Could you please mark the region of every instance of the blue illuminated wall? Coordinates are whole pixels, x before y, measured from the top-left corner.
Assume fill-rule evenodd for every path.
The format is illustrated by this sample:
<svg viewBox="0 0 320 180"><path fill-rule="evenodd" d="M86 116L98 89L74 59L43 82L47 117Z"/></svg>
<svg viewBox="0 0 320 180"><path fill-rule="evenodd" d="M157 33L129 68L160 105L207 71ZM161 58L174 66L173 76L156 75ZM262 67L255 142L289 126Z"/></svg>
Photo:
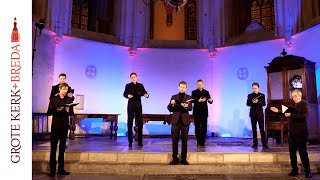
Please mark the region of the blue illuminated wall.
<svg viewBox="0 0 320 180"><path fill-rule="evenodd" d="M135 71L138 75L138 81L143 84L150 95L149 99L142 98L143 108L143 114L156 114L169 113L166 108L171 96L178 92L178 82L184 79L188 84L187 93L191 94L192 90L196 89L196 81L200 79L204 80L205 89L209 90L214 100L213 104L209 106L209 115L208 132L218 132L227 136L240 137L246 137L251 136L251 124L248 116L249 110L246 104L247 93L251 93L251 83L260 82L261 92L266 94L266 72L264 67L285 48L291 54L305 57L310 60L317 62L317 86L320 86L319 78L320 72L318 68L320 59L319 47L318 42L320 38L320 25L293 37L293 47L287 48L284 44L283 39L254 43L222 48L218 48L218 53L216 59L210 59L207 50L199 49L156 49L140 48L135 56L130 56L126 47L68 37L64 37L62 42L56 48L54 77L63 72L67 74L67 81L75 90L75 94L80 94L85 96L84 110L76 111L80 113L103 113L120 114L119 135L126 135L126 114L127 100L122 95L126 83L130 83L129 74ZM159 123L149 123L144 126L144 134L170 134L170 126ZM87 120L82 123L83 129L88 133L93 132L104 133L110 124L105 124L99 129L98 125L100 120L91 121ZM47 98L42 103L34 106L35 111L44 111L47 105ZM191 124L190 134L194 134L194 128ZM95 123L95 128L91 128L91 123Z"/></svg>

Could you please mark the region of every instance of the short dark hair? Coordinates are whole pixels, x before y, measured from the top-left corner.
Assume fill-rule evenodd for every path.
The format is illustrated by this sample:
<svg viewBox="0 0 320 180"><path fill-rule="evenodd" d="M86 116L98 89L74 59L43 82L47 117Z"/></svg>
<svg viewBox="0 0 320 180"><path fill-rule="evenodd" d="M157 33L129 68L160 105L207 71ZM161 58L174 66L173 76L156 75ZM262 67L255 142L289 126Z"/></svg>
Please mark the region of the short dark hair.
<svg viewBox="0 0 320 180"><path fill-rule="evenodd" d="M130 75L130 77L133 75L137 76L138 75L134 72L133 71Z"/></svg>
<svg viewBox="0 0 320 180"><path fill-rule="evenodd" d="M63 83L59 85L59 90L63 88L64 87L68 87L70 86L66 83Z"/></svg>
<svg viewBox="0 0 320 180"><path fill-rule="evenodd" d="M182 85L186 85L187 87L187 83L184 81L180 81L179 83L179 87L182 83Z"/></svg>
<svg viewBox="0 0 320 180"><path fill-rule="evenodd" d="M204 82L202 81L204 80L200 79L196 82L198 83L199 82Z"/></svg>
<svg viewBox="0 0 320 180"><path fill-rule="evenodd" d="M253 83L252 84L252 88L255 84L259 89L259 83L255 82Z"/></svg>
<svg viewBox="0 0 320 180"><path fill-rule="evenodd" d="M66 74L65 73L61 73L60 75L59 73L59 77L63 76L66 77Z"/></svg>

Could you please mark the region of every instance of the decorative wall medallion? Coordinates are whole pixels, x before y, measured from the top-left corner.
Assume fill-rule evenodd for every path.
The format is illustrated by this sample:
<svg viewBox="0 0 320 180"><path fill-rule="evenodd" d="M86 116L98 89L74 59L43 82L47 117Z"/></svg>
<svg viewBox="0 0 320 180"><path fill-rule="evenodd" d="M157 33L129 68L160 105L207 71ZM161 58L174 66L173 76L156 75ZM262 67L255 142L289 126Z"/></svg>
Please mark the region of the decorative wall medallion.
<svg viewBox="0 0 320 180"><path fill-rule="evenodd" d="M88 78L95 78L95 77L97 74L97 70L95 66L93 65L89 65L86 67L86 71L85 71L87 79Z"/></svg>
<svg viewBox="0 0 320 180"><path fill-rule="evenodd" d="M237 74L238 79L243 80L247 79L248 77L248 69L246 67L242 67L238 69Z"/></svg>

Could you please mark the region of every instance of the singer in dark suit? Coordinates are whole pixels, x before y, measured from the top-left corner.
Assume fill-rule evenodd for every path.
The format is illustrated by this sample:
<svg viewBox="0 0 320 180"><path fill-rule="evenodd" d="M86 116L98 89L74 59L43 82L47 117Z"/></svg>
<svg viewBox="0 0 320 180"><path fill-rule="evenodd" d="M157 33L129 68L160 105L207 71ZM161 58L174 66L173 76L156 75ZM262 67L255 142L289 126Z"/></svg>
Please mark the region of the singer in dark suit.
<svg viewBox="0 0 320 180"><path fill-rule="evenodd" d="M264 94L259 92L259 83L256 82L252 84L253 93L249 94L247 98L247 102L246 105L251 107L250 108L250 115L252 128L253 138L253 143L252 147L255 149L259 148L258 147L257 130L257 123L258 123L260 131L261 137L261 142L263 146L263 148L268 148L266 139L265 134L264 125L265 127L264 119L263 106L265 106L266 105L265 96Z"/></svg>
<svg viewBox="0 0 320 180"><path fill-rule="evenodd" d="M170 112L173 112L172 117L171 123L172 125L171 129L173 158L171 162L170 161L170 165L174 165L179 164L180 160L178 157L178 145L180 134L181 133L182 144L181 161L181 164L188 165L189 165L188 161L187 160L187 146L188 136L190 121L189 112L187 112L192 110L192 102L187 103L187 101L192 99L193 98L189 95L185 94L187 86L186 82L182 80L179 84L179 93L171 97L169 105L167 107Z"/></svg>
<svg viewBox="0 0 320 180"><path fill-rule="evenodd" d="M128 117L127 121L128 133L128 137L129 147L132 147L133 139L132 135L133 121L134 117L137 123L138 129L138 146L143 146L142 141L143 129L142 112L141 97L143 96L147 98L149 97L149 95L142 84L137 82L137 74L133 72L133 73L129 74L132 82L127 84L126 83L125 90L123 96L128 99L127 112Z"/></svg>
<svg viewBox="0 0 320 180"><path fill-rule="evenodd" d="M61 73L60 75L59 73L59 84L52 86L52 87L49 99L50 100L54 97L58 95L60 91L59 88L60 85L64 83L66 83L66 79L67 75L65 73ZM68 87L67 96L72 99L73 102L75 98L73 97L74 92L74 88L73 90L68 84ZM70 114L74 115L74 106L72 106L69 108ZM47 115L50 116L52 116L53 115L50 108L49 109L49 104L48 106ZM70 116L68 120L72 122L72 116ZM69 146L65 145L66 148L69 148L67 147ZM70 133L71 135L71 130Z"/></svg>
<svg viewBox="0 0 320 180"><path fill-rule="evenodd" d="M58 168L58 174L63 175L69 175L70 173L64 170L64 157L65 147L69 126L70 126L69 121L69 116L72 115L69 110L69 107L66 107L65 105L73 102L73 100L67 96L68 86L69 85L65 83L61 83L59 86L59 94L55 96L50 99L49 108L53 116L51 127L50 146L51 144L50 157L50 172L49 176L54 177L56 173L56 153L58 142L60 141L59 145Z"/></svg>
<svg viewBox="0 0 320 180"><path fill-rule="evenodd" d="M197 146L201 146L201 147L205 146L205 142L206 138L207 130L208 107L207 102L211 104L212 104L213 101L208 91L204 89L203 88L203 81L198 79L197 84L197 89L193 91L192 92L192 98L194 99L193 112L195 128L195 133L197 140Z"/></svg>
<svg viewBox="0 0 320 180"><path fill-rule="evenodd" d="M310 110L310 105L304 100L302 100L302 93L298 90L294 90L292 93L292 97L294 102L294 106L289 108L283 113L276 108L272 106L270 109L274 112L278 113L278 114L289 118L289 148L290 158L292 169L292 171L287 175L292 176L297 176L299 175L296 152L298 150L300 157L302 163L304 168L306 178L311 178L312 174L310 169L310 165L308 156L307 147L308 130L307 123L307 118L309 114Z"/></svg>

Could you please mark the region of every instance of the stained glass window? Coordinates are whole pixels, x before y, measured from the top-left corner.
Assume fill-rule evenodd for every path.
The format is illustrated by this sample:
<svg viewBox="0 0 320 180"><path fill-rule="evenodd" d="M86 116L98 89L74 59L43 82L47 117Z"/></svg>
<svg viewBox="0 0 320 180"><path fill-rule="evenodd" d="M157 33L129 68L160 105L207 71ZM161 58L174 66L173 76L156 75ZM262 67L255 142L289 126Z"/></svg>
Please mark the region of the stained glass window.
<svg viewBox="0 0 320 180"><path fill-rule="evenodd" d="M84 30L88 30L88 14L89 16L88 9L88 0L73 0L72 17L72 28L80 29Z"/></svg>
<svg viewBox="0 0 320 180"><path fill-rule="evenodd" d="M275 26L274 6L274 1L272 0L254 0L251 7L251 20L259 23L263 26L266 31L273 31Z"/></svg>

